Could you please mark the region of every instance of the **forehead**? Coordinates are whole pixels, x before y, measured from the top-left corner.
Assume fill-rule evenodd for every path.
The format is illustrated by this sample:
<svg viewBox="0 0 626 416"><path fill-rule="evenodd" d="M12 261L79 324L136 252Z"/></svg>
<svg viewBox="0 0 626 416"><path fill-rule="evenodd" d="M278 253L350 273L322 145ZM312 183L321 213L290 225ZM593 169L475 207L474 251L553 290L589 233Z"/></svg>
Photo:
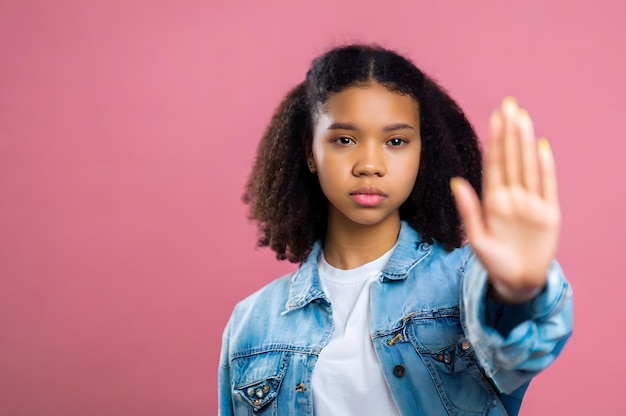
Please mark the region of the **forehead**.
<svg viewBox="0 0 626 416"><path fill-rule="evenodd" d="M398 93L390 90L379 84L375 83L365 86L351 87L331 95L327 102L320 110L320 118L330 118L336 121L349 121L356 122L360 121L403 122L413 124L419 124L419 105L411 96Z"/></svg>

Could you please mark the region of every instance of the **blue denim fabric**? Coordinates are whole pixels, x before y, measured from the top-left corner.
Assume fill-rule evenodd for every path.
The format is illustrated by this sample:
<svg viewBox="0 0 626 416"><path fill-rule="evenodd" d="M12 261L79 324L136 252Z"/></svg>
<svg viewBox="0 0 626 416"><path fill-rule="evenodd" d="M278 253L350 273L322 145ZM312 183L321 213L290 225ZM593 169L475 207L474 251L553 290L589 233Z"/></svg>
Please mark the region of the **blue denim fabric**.
<svg viewBox="0 0 626 416"><path fill-rule="evenodd" d="M384 375L400 412L404 415L496 415L517 414L521 400L531 378L551 363L559 353L572 331L572 291L556 261L550 266L547 287L534 300L522 305L501 305L487 299L487 273L467 246L448 252L439 245L422 242L417 232L403 222L396 249L380 277L371 287L371 335ZM219 414L224 415L313 415L311 376L319 353L329 341L333 332L332 308L320 285L316 261L322 245L318 242L297 271L274 281L237 305L224 332L219 372Z"/></svg>

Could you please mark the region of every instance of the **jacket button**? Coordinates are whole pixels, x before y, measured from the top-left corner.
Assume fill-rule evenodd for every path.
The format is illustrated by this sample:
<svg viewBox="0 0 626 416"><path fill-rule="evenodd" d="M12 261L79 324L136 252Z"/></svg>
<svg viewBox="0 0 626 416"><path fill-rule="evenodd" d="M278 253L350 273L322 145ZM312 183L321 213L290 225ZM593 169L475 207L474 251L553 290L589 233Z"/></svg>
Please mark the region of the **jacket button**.
<svg viewBox="0 0 626 416"><path fill-rule="evenodd" d="M396 377L404 377L406 373L406 370L404 366L399 364L395 366L394 365L393 372Z"/></svg>
<svg viewBox="0 0 626 416"><path fill-rule="evenodd" d="M461 348L464 350L466 350L470 348L470 343L467 341L463 341L461 345Z"/></svg>

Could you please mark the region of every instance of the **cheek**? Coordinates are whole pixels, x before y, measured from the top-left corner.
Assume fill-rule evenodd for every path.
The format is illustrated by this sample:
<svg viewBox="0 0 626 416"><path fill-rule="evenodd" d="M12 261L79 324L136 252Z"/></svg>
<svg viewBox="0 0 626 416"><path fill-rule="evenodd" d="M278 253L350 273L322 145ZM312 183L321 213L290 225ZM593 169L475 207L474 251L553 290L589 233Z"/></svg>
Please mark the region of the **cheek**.
<svg viewBox="0 0 626 416"><path fill-rule="evenodd" d="M401 168L398 172L398 184L406 194L407 198L414 186L418 176L419 166L419 159L417 162L414 158L395 165Z"/></svg>
<svg viewBox="0 0 626 416"><path fill-rule="evenodd" d="M318 170L317 174L320 185L325 195L328 196L331 194L336 193L344 187L344 183L343 177L338 170L331 168L333 167L332 163L328 164L320 168L318 165Z"/></svg>
<svg viewBox="0 0 626 416"><path fill-rule="evenodd" d="M341 198L354 186L350 183L351 175L345 171L345 168L338 163L333 163L333 161L328 158L322 161L321 166L318 165L317 176L322 191L328 200L336 202L336 198Z"/></svg>
<svg viewBox="0 0 626 416"><path fill-rule="evenodd" d="M324 178L328 181L334 181L338 178L343 178L349 168L349 163L346 162L345 156L338 155L331 152L326 152L322 149L314 149L313 153L317 169L318 177L320 177L320 182Z"/></svg>
<svg viewBox="0 0 626 416"><path fill-rule="evenodd" d="M398 170L403 172L406 176L414 178L417 176L419 168L420 163L419 158L419 154L410 154L408 155L402 155L402 157L395 158L395 160L390 160L391 166L394 167Z"/></svg>

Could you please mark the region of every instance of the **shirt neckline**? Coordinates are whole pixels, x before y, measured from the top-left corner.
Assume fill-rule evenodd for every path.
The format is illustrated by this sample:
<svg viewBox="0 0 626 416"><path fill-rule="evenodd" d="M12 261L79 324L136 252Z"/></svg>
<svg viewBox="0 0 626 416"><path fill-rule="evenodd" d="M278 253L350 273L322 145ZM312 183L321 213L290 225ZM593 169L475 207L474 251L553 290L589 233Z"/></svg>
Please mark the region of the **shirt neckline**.
<svg viewBox="0 0 626 416"><path fill-rule="evenodd" d="M397 241L393 247L376 259L355 268L346 270L337 268L329 264L324 257L324 251L320 250L318 257L318 270L320 278L326 283L338 285L350 285L364 282L378 275L383 269L389 260L397 245Z"/></svg>

